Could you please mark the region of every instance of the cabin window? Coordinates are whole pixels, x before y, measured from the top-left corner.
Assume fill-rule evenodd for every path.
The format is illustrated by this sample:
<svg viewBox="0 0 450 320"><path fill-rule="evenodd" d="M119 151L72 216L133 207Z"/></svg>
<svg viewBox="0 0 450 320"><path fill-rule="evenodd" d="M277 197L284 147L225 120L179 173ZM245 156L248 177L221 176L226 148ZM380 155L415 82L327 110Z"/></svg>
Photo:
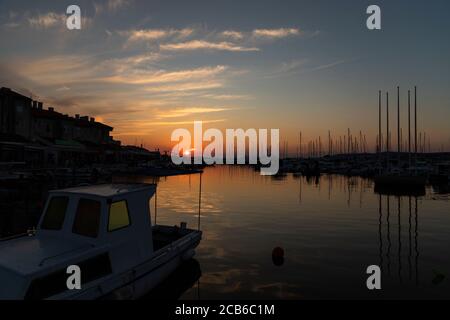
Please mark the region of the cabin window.
<svg viewBox="0 0 450 320"><path fill-rule="evenodd" d="M124 228L130 225L130 220L128 208L126 200L122 200L122 201L113 202L110 206L109 211L109 215L108 230L109 232Z"/></svg>
<svg viewBox="0 0 450 320"><path fill-rule="evenodd" d="M50 230L60 230L63 225L69 201L68 197L61 197L52 197L49 203L41 225L41 229Z"/></svg>
<svg viewBox="0 0 450 320"><path fill-rule="evenodd" d="M101 213L101 204L99 201L88 199L83 199L82 197L79 201L72 230L73 233L89 237L96 238L98 235Z"/></svg>

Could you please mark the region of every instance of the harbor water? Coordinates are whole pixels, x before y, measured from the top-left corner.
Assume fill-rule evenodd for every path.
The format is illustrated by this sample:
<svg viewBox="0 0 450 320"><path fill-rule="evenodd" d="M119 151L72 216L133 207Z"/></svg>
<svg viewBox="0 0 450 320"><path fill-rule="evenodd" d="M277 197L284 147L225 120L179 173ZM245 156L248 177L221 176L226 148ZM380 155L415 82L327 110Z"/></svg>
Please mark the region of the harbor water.
<svg viewBox="0 0 450 320"><path fill-rule="evenodd" d="M200 229L205 233L195 256L202 273L190 272L196 274L184 292L180 294L180 299L238 299L242 298L269 299L309 299L382 298L389 299L412 298L450 298L450 196L428 186L426 196L416 198L407 196L401 197L375 194L372 181L356 177L330 176L309 179L290 175L279 177L260 176L259 172L246 167L218 166L213 168L206 168L202 176L201 209ZM192 228L197 228L200 175L167 177L158 180L156 223L175 225L184 220ZM379 265L382 271L381 290L368 291L366 268L371 265ZM284 260L275 264L271 253L276 246L284 249ZM185 270L180 270L183 280L188 275ZM143 179L153 183L153 179Z"/></svg>
<svg viewBox="0 0 450 320"><path fill-rule="evenodd" d="M189 228L197 229L199 224L203 234L203 239L197 249L195 259L185 264L145 298L192 299L352 299L450 298L450 195L447 186L433 187L427 186L425 196L399 196L375 193L373 181L367 179L337 175L326 175L310 178L289 174L282 176L261 176L259 171L246 166L217 166L205 168L203 174L182 175L158 178L148 177L114 177L115 182L138 182L157 183L157 195L150 201L152 221L158 224L175 225L185 222ZM25 231L36 225L45 200L46 190L42 185L14 192L5 189L0 209L0 231L3 238ZM366 286L367 268L371 265L381 266L381 290L369 291ZM284 257L272 256L276 247L276 253L284 252Z"/></svg>

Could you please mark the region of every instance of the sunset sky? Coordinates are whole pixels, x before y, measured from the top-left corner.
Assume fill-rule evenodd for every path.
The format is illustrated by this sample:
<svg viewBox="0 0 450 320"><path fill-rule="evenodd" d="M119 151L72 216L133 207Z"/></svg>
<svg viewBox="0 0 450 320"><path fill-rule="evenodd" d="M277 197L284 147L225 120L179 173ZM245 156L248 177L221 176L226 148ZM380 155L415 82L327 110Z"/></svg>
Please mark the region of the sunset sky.
<svg viewBox="0 0 450 320"><path fill-rule="evenodd" d="M400 85L403 110L406 111L406 92L417 84L419 92L419 130L426 131L436 145L450 146L450 2L446 0L422 1L195 1L141 1L137 0L75 1L34 1L0 0L0 84L43 101L47 107L52 106L63 113L89 115L114 127L113 136L127 144L142 143L149 148L170 149L170 133L177 128L192 128L194 119L204 121L205 127L230 128L280 128L282 141L287 140L294 154L300 129L305 141L320 135L325 138L329 129L337 136L345 134L348 126L353 132L364 131L373 144L377 130L377 90L389 90L392 95L391 104L394 118L395 87ZM382 31L369 31L366 27L366 7L377 3L382 9ZM72 4L80 5L82 13L82 30L69 31L65 26L66 8ZM405 111L401 122L406 123Z"/></svg>

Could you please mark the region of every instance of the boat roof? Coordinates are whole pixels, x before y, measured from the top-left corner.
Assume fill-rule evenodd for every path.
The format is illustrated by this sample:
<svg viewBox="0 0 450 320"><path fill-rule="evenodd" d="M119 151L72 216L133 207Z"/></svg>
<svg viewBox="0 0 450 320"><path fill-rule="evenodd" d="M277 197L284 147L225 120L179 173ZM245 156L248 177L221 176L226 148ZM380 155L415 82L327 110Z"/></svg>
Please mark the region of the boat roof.
<svg viewBox="0 0 450 320"><path fill-rule="evenodd" d="M110 197L127 194L128 193L138 192L147 190L155 193L156 188L156 184L135 183L133 184L104 184L98 185L82 186L64 189L54 190L50 193L68 193L89 195L93 195L103 197Z"/></svg>

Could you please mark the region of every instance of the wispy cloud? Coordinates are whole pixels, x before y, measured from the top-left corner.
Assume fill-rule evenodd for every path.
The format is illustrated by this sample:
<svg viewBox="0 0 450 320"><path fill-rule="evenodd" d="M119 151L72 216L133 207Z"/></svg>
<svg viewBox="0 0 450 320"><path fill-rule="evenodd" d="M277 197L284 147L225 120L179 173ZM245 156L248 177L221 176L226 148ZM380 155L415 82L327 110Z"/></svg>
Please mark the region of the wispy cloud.
<svg viewBox="0 0 450 320"><path fill-rule="evenodd" d="M137 70L129 74L116 75L114 76L104 78L105 81L122 83L133 84L142 84L165 83L196 79L202 79L216 75L224 72L228 67L219 65L214 67L206 67L174 71L169 71L163 70L153 71Z"/></svg>
<svg viewBox="0 0 450 320"><path fill-rule="evenodd" d="M158 121L150 123L153 125L166 126L170 126L189 125L193 125L195 119L191 120L183 121ZM204 124L213 123L223 122L227 120L228 119L214 119L210 120L202 120L203 125Z"/></svg>
<svg viewBox="0 0 450 320"><path fill-rule="evenodd" d="M45 14L40 14L36 16L28 18L28 21L31 27L42 29L53 28L51 27L60 26L64 26L65 24L66 19L66 15L62 14L58 14L54 12L49 12Z"/></svg>
<svg viewBox="0 0 450 320"><path fill-rule="evenodd" d="M10 29L16 28L20 26L20 23L16 22L10 22L3 24L2 27Z"/></svg>
<svg viewBox="0 0 450 320"><path fill-rule="evenodd" d="M156 64L161 61L167 58L166 56L160 53L156 52L150 52L148 53L141 54L120 58L114 58L108 59L100 63L99 66L104 67L104 69L107 69L114 73L120 73L127 72L127 70L140 69L147 69L151 66Z"/></svg>
<svg viewBox="0 0 450 320"><path fill-rule="evenodd" d="M185 38L191 35L195 31L191 28L185 28L181 29L144 29L138 30L120 31L119 34L127 37L127 40L130 42L142 41L157 40L174 36L180 38Z"/></svg>
<svg viewBox="0 0 450 320"><path fill-rule="evenodd" d="M217 107L192 107L188 108L180 108L169 110L165 110L156 115L159 118L173 118L191 116L191 115L200 114L212 113L219 112L227 111L231 110L229 108Z"/></svg>
<svg viewBox="0 0 450 320"><path fill-rule="evenodd" d="M244 37L244 33L242 32L230 30L228 30L221 32L221 34L222 36L231 38L237 40L243 39Z"/></svg>
<svg viewBox="0 0 450 320"><path fill-rule="evenodd" d="M198 82L178 83L173 85L157 86L152 86L146 89L146 91L156 93L172 92L189 91L194 91L214 89L222 87L223 83L219 81L215 80L213 81L202 81Z"/></svg>
<svg viewBox="0 0 450 320"><path fill-rule="evenodd" d="M132 4L134 2L131 0L108 0L104 3L94 3L95 12L96 14L100 14L106 11L109 12L115 12L119 10Z"/></svg>
<svg viewBox="0 0 450 320"><path fill-rule="evenodd" d="M312 72L329 69L333 68L342 64L347 63L352 60L340 60L329 63L322 64L318 65L312 65L311 61L307 59L299 59L288 62L285 62L279 67L274 71L263 77L268 79L299 74L307 73Z"/></svg>
<svg viewBox="0 0 450 320"><path fill-rule="evenodd" d="M15 25L19 25L25 21L31 28L40 30L45 29L53 29L66 30L66 24L67 18L66 14L62 13L50 12L42 14L40 13L36 15L30 16L26 12L23 16L20 22L18 21L14 22ZM90 27L93 23L93 19L85 15L81 15L81 25L83 29Z"/></svg>
<svg viewBox="0 0 450 320"><path fill-rule="evenodd" d="M258 38L284 38L290 36L296 36L301 34L301 31L297 28L279 28L277 29L256 29L253 31L253 35Z"/></svg>
<svg viewBox="0 0 450 320"><path fill-rule="evenodd" d="M206 50L213 50L243 52L255 51L259 51L259 48L253 47L246 47L238 45L228 42L211 42L203 40L193 40L191 41L179 43L161 44L160 47L161 50L174 51L188 51L205 49Z"/></svg>
<svg viewBox="0 0 450 320"><path fill-rule="evenodd" d="M311 71L317 71L332 68L341 64L348 62L348 60L340 60L331 63L320 65L311 69Z"/></svg>
<svg viewBox="0 0 450 320"><path fill-rule="evenodd" d="M242 95L224 94L205 94L200 97L204 98L220 100L248 100L252 98L248 95Z"/></svg>
<svg viewBox="0 0 450 320"><path fill-rule="evenodd" d="M281 66L276 67L274 71L273 71L267 75L263 77L269 79L296 74L305 69L309 61L307 60L309 59L296 59L291 61L282 63Z"/></svg>

